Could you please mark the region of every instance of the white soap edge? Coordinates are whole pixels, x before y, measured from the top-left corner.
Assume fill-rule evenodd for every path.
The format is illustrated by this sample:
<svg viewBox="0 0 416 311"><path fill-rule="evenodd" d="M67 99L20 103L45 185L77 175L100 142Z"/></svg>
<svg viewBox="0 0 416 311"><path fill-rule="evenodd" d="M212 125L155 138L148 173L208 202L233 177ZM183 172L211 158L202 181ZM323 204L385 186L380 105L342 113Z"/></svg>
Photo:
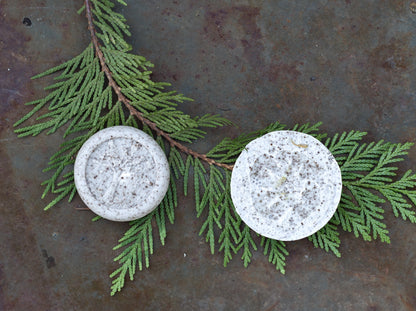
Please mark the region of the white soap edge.
<svg viewBox="0 0 416 311"><path fill-rule="evenodd" d="M165 154L161 148L152 137L140 130L129 126L114 126L102 130L91 136L84 144L78 152L74 166L74 179L77 191L84 203L96 214L106 219L114 221L129 221L143 217L153 211L160 203L163 199L169 187L170 175L169 165ZM112 138L129 138L136 141L139 141L152 156L156 164L160 169L156 172L159 184L158 188L153 190L149 195L154 197L154 204L143 209L142 206L134 213L130 213L124 216L117 216L109 209L104 210L96 207L98 204L94 196L90 193L85 174L86 165L90 156L97 146Z"/></svg>

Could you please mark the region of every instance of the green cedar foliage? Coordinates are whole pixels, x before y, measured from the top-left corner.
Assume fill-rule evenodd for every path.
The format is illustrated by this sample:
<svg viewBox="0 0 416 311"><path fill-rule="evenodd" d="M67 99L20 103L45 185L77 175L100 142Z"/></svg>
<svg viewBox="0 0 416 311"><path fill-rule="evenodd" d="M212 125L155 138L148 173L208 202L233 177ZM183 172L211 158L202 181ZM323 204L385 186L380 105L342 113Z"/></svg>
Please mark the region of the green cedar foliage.
<svg viewBox="0 0 416 311"><path fill-rule="evenodd" d="M403 160L413 143L395 144L382 141L368 143L360 143L366 132L352 131L348 133L337 134L331 139L326 139L325 144L335 157L341 169L343 184L343 191L340 203L334 216L328 224L315 234L309 237L315 246L333 252L336 256L340 257L339 247L340 243L338 227L368 241L379 238L383 242L390 243L390 239L383 215L386 207L392 208L395 216L416 223L416 216L414 208L416 195L416 175L409 170L405 174L398 178L396 173L397 169L393 164Z"/></svg>
<svg viewBox="0 0 416 311"><path fill-rule="evenodd" d="M174 224L174 211L177 206L177 181L183 179L183 191L186 196L192 187L195 201L196 216L201 218L200 235L204 236L212 253L222 252L225 267L238 252L245 268L251 262L254 252L261 246L266 257L281 273L285 273L285 259L288 254L285 243L257 235L246 225L235 211L230 194L231 171L198 157L187 149L164 139L163 132L176 141L190 143L205 136L204 127L217 127L230 124L228 120L216 115L192 117L177 109L177 105L190 99L178 93L164 90L169 84L152 81L150 68L154 65L143 57L130 53L131 47L123 38L130 35L125 18L114 10L114 3L108 0L89 0L79 12L91 12L95 36L99 39L98 47L93 41L82 53L70 60L34 77L38 78L54 75L54 82L45 89L49 92L44 98L27 103L33 109L15 124L19 137L35 136L41 133L51 134L64 127L64 141L50 160L45 171L50 171L50 177L42 184L45 188L43 197L51 193L56 196L44 209L49 209L65 198L71 201L76 192L72 168L77 152L86 140L101 129L116 125L124 125L140 128L155 138L166 154L171 171L171 181L166 195L157 209L143 218L130 222L129 228L114 249L120 252L115 259L119 266L110 276L112 280L111 295L121 291L127 277L132 281L137 270L149 267L150 258L154 250L154 235L158 235L161 245L165 244L167 233L166 223ZM403 160L412 144L395 144L384 142L363 143L364 132L355 131L334 135L331 139L319 132L320 123L313 125L307 124L294 126L290 129L312 135L323 142L333 154L341 168L343 183L343 192L338 209L328 224L308 238L315 246L340 256L339 229L350 232L366 241L377 239L390 243L387 226L384 222L384 210L388 207L392 208L394 215L415 223L416 185L416 174L408 171L398 178L395 163ZM276 121L264 129L234 138L226 138L205 155L218 163L232 166L245 146L254 139L270 132L287 128ZM127 104L132 106L143 118L152 122L157 127L158 131L141 122L127 108ZM104 66L97 54L96 47L103 54ZM114 83L110 81L103 66L107 68Z"/></svg>

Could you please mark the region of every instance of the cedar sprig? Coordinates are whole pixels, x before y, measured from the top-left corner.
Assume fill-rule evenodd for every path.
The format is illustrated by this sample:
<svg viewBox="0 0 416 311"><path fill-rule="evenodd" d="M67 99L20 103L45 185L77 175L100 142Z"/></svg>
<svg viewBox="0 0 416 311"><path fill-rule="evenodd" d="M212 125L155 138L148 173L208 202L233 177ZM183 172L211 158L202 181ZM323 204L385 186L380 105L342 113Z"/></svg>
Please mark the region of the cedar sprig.
<svg viewBox="0 0 416 311"><path fill-rule="evenodd" d="M416 175L410 169L403 176L397 176L398 168L393 164L403 161L413 143L397 144L382 141L367 143L360 143L367 133L358 131L352 131L348 133L337 134L331 139L326 139L325 144L335 157L341 169L343 182L343 191L339 205L334 216L326 226L309 238L316 247L320 247L328 251L332 251L337 257L341 255L339 251L340 242L338 228L339 227L348 232L352 232L356 237L360 237L366 241L378 239L383 242L390 243L389 231L384 220L384 214L387 207L392 208L394 215L416 223L415 200Z"/></svg>

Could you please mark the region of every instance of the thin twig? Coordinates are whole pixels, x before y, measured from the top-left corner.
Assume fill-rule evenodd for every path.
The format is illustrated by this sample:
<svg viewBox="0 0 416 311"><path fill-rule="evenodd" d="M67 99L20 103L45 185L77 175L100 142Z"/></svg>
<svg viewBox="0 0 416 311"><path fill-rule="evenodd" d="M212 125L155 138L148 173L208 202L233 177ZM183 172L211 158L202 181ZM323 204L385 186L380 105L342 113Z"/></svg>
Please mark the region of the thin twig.
<svg viewBox="0 0 416 311"><path fill-rule="evenodd" d="M90 209L86 207L74 207L75 210L80 211L90 211Z"/></svg>
<svg viewBox="0 0 416 311"><path fill-rule="evenodd" d="M163 137L172 147L176 147L182 152L204 161L210 165L215 165L230 170L234 169L232 165L220 163L211 158L209 158L204 154L199 153L183 145L177 141L171 138L169 134L158 128L156 124L144 117L142 113L135 109L131 104L130 100L126 98L112 76L112 74L106 63L104 55L100 48L100 44L96 35L96 31L93 22L93 16L91 10L91 4L89 0L85 0L86 15L88 22L88 27L95 50L96 54L99 59L101 67L107 78L109 84L117 95L118 100L125 105L131 115L135 116L140 122L146 125L156 133L156 135Z"/></svg>

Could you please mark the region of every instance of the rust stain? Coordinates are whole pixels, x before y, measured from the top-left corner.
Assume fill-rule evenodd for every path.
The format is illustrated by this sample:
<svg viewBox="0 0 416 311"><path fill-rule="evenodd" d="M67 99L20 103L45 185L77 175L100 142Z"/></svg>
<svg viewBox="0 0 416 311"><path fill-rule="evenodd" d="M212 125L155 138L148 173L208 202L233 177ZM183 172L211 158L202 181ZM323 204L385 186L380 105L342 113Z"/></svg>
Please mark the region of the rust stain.
<svg viewBox="0 0 416 311"><path fill-rule="evenodd" d="M271 82L275 82L279 81L281 82L290 80L291 81L296 81L301 75L301 71L297 68L301 66L300 62L295 61L295 62L288 64L282 63L278 63L270 65L267 71L267 76L269 81Z"/></svg>
<svg viewBox="0 0 416 311"><path fill-rule="evenodd" d="M2 183L0 193L4 206L14 207L12 208L3 208L0 223L1 232L0 237L0 252L4 255L0 275L1 294L6 283L7 291L4 297L0 296L0 304L5 305L5 308L18 309L29 309L35 305L44 306L49 300L47 291L43 288L38 286L34 286L38 281L36 278L43 275L43 266L40 260L40 255L32 226L31 219L26 213L23 202L13 182L13 175L12 166L7 154L0 147L0 157L1 161L0 174L3 176L9 176L8 181ZM21 268L26 267L30 264L31 273L27 275L27 270ZM36 266L34 262L40 262ZM46 285L46 279L42 283ZM9 225L12 220L13 226Z"/></svg>
<svg viewBox="0 0 416 311"><path fill-rule="evenodd" d="M232 36L231 30L226 27L230 12L230 9L218 9L220 10L210 11L208 10L205 15L205 23L203 27L204 36L211 41L216 44L220 43L222 44L226 44L227 47L233 49L235 48L237 43L236 39Z"/></svg>
<svg viewBox="0 0 416 311"><path fill-rule="evenodd" d="M405 305L406 309L406 310L410 311L414 310L414 304L410 303L407 298L408 297L402 297L404 296L400 294L399 297L404 307Z"/></svg>
<svg viewBox="0 0 416 311"><path fill-rule="evenodd" d="M273 98L272 101L281 103L288 106L299 101L312 101L304 98L309 96L306 88L298 83L298 81L302 74L303 61L299 60L294 60L289 63L280 59L281 55L277 51L269 61L264 56L265 51L264 40L268 40L264 36L260 27L257 22L261 17L261 11L259 7L243 6L230 6L215 10L206 9L205 20L203 28L203 35L215 45L223 45L238 57L241 57L241 73L247 75L247 72L253 72L245 82L244 87L245 91L256 96L257 92L255 86L258 80L265 80L274 85L278 85L281 89L280 98ZM288 18L288 23L292 22Z"/></svg>
<svg viewBox="0 0 416 311"><path fill-rule="evenodd" d="M0 310L4 310L6 309L5 302L4 291L5 283L5 279L3 271L4 269L4 267L1 263L0 265Z"/></svg>
<svg viewBox="0 0 416 311"><path fill-rule="evenodd" d="M3 72L0 76L0 130L11 126L21 115L21 111L16 108L28 98L33 92L30 88L30 77L32 73L28 66L30 59L25 54L25 46L32 39L17 31L6 22L3 16L0 15L0 32L2 35L0 41L0 72ZM18 113L9 113L13 111ZM16 22L16 24L21 24Z"/></svg>
<svg viewBox="0 0 416 311"><path fill-rule="evenodd" d="M14 176L13 166L5 149L6 144L12 144L9 138L5 138L0 146L0 175L8 178L2 180L0 195L2 199L2 215L0 219L0 249L2 264L0 268L0 310L29 309L35 306L42 308L50 301L46 289L38 286L39 276L43 276L43 266L40 260L40 256L30 218L26 213L23 201L14 180L22 180L23 176ZM31 38L20 31L26 27L21 20L6 19L0 14L0 31L2 35L0 39L0 80L0 130L2 138L10 134L12 124L23 115L23 103L28 101L33 96L34 91L31 87L30 77L34 74L30 65L31 59L26 50ZM43 284L47 284L46 280L42 280L43 277L39 279ZM30 273L25 269L30 263Z"/></svg>
<svg viewBox="0 0 416 311"><path fill-rule="evenodd" d="M264 46L261 40L263 37L261 30L257 25L256 20L260 13L260 9L257 7L243 6L232 6L214 10L207 9L205 16L205 22L203 28L204 36L215 44L222 44L232 50L238 47L243 47L243 55L248 61L250 65L255 66L262 65L262 59L261 55L264 50ZM236 19L238 22L237 32L234 24Z"/></svg>
<svg viewBox="0 0 416 311"><path fill-rule="evenodd" d="M413 34L408 33L402 37L391 39L388 43L382 44L370 51L368 55L368 68L369 66L371 76L377 81L394 84L403 72L406 72L411 67L413 60L414 50L409 48L410 41Z"/></svg>
<svg viewBox="0 0 416 311"><path fill-rule="evenodd" d="M398 13L402 13L403 11L403 9L405 9L409 2L408 0L391 0L393 1L388 1L388 5L390 6L391 10L392 10Z"/></svg>
<svg viewBox="0 0 416 311"><path fill-rule="evenodd" d="M381 44L368 52L366 61L363 70L356 72L358 80L357 88L362 97L367 99L369 105L375 113L372 117L373 123L386 118L393 113L392 109L395 107L397 98L396 99L395 91L400 88L411 89L410 80L405 77L413 71L412 67L414 55L414 51L409 47L411 38L411 34L406 34L405 36L393 38L387 43Z"/></svg>
<svg viewBox="0 0 416 311"><path fill-rule="evenodd" d="M266 309L263 311L269 311L278 310L277 308L280 302L278 299L276 302Z"/></svg>
<svg viewBox="0 0 416 311"><path fill-rule="evenodd" d="M242 25L244 37L241 39L241 43L244 49L244 53L243 54L245 58L253 68L264 67L264 61L262 55L265 49L262 41L263 37L261 30L258 26L256 20L260 14L260 9L256 7L237 7L236 10L240 13L238 20L239 24Z"/></svg>
<svg viewBox="0 0 416 311"><path fill-rule="evenodd" d="M157 81L166 81L170 83L172 83L181 79L182 77L181 71L173 71L171 67L166 64L161 64L158 66L158 70L156 73L152 73L151 78ZM194 77L197 79L200 77Z"/></svg>

